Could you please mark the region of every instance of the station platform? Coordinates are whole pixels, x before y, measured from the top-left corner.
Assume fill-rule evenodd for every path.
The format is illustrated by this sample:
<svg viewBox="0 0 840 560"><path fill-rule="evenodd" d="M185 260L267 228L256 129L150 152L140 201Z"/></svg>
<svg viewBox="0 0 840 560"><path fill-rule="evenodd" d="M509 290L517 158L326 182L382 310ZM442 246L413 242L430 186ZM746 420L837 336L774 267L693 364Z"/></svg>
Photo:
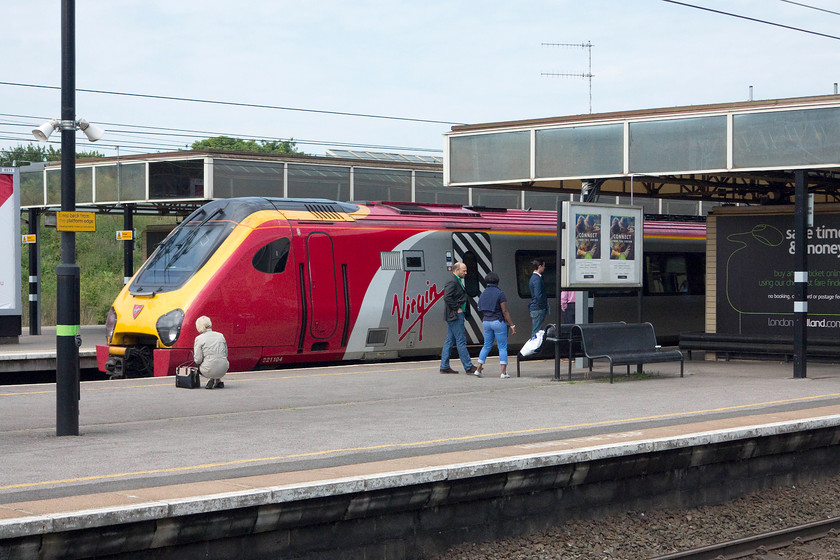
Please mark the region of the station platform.
<svg viewBox="0 0 840 560"><path fill-rule="evenodd" d="M17 342L0 344L0 384L3 380L3 373L14 372L14 373L32 371L54 370L56 366L56 326L43 326L39 335L29 335L28 330L18 338ZM96 369L96 344L102 344L105 340L105 326L101 325L81 326L82 345L79 349L80 367L84 369Z"/></svg>
<svg viewBox="0 0 840 560"><path fill-rule="evenodd" d="M598 364L592 374L575 368L572 381L554 382L552 360L522 362L522 377L498 378L498 357L489 358L484 377L439 374L437 361L367 363L227 374L224 390L177 389L173 377L83 382L80 392L80 436L55 437L55 384L0 386L0 538L12 538L128 520L205 512L222 507L244 507L284 497L325 496L351 489L404 486L554 462L638 452L652 446L730 437L735 433L769 433L801 427L840 424L840 365L808 363L807 378L794 380L792 363L686 361L684 378L679 378L679 363L650 364L642 376L617 374L615 384L608 384L609 368Z"/></svg>

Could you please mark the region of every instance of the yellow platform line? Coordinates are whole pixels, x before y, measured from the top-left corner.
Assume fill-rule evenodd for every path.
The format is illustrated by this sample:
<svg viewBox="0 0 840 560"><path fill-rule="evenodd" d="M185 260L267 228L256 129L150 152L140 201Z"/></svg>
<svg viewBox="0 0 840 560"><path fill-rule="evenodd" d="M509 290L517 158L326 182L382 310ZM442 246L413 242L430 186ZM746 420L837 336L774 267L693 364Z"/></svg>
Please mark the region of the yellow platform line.
<svg viewBox="0 0 840 560"><path fill-rule="evenodd" d="M191 471L220 467L226 467L320 456L342 453L378 450L390 448L404 448L417 447L431 444L448 443L504 436L509 436L601 426L612 424L619 425L634 422L693 416L718 412L741 410L763 406L804 402L825 398L840 397L840 393L827 394L714 408L710 409L653 415L550 427L505 431L403 443L393 443L365 446L342 448L260 458L243 459L187 466L144 470L37 482L23 483L0 486L0 490L5 490L52 485L114 479L145 475Z"/></svg>

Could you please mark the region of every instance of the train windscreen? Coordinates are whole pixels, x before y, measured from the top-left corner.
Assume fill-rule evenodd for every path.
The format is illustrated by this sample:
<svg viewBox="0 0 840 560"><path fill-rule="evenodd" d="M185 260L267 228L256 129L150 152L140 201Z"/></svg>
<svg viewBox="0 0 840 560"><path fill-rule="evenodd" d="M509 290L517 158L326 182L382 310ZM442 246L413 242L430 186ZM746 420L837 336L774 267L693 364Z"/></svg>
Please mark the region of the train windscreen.
<svg viewBox="0 0 840 560"><path fill-rule="evenodd" d="M178 289L202 267L235 227L235 223L224 219L224 208L220 207L213 209L205 206L194 213L169 235L139 271L132 282L129 290L132 295L149 295Z"/></svg>

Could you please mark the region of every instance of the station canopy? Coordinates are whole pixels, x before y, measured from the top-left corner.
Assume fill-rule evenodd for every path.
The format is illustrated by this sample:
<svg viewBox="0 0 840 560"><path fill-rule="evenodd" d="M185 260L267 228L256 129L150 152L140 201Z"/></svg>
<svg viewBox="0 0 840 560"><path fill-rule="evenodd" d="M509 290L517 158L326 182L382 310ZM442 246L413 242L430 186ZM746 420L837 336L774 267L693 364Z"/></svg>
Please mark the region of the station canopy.
<svg viewBox="0 0 840 560"><path fill-rule="evenodd" d="M840 202L840 95L820 96L582 115L522 121L456 126L445 136L444 183L452 187L476 187L570 193L597 189L601 195L691 199L750 204L792 203L795 170L807 170L808 187L817 202Z"/></svg>
<svg viewBox="0 0 840 560"><path fill-rule="evenodd" d="M75 167L75 200L77 208L103 213L122 211L130 205L134 213L186 215L199 206L213 199L252 196L306 198L324 198L341 201L360 200L401 200L406 201L468 203L467 190L446 189L443 185L441 162L424 156L413 158L393 154L341 151L323 156L303 154L275 154L210 150L200 150L77 160ZM21 208L49 211L60 207L62 195L61 161L21 166Z"/></svg>

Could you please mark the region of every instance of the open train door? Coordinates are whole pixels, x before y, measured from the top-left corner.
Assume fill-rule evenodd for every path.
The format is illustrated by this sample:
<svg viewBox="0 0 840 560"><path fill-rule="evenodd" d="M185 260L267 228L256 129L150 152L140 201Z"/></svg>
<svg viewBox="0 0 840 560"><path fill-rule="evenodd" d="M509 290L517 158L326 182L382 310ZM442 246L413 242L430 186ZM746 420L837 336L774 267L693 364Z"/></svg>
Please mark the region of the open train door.
<svg viewBox="0 0 840 560"><path fill-rule="evenodd" d="M452 236L453 253L456 261L463 262L467 267L467 275L464 279L464 285L467 292L469 308L465 323L467 340L467 344L483 344L483 324L478 309L478 299L481 293L486 286L484 279L488 272L492 271L492 253L489 235L481 232L455 232Z"/></svg>

